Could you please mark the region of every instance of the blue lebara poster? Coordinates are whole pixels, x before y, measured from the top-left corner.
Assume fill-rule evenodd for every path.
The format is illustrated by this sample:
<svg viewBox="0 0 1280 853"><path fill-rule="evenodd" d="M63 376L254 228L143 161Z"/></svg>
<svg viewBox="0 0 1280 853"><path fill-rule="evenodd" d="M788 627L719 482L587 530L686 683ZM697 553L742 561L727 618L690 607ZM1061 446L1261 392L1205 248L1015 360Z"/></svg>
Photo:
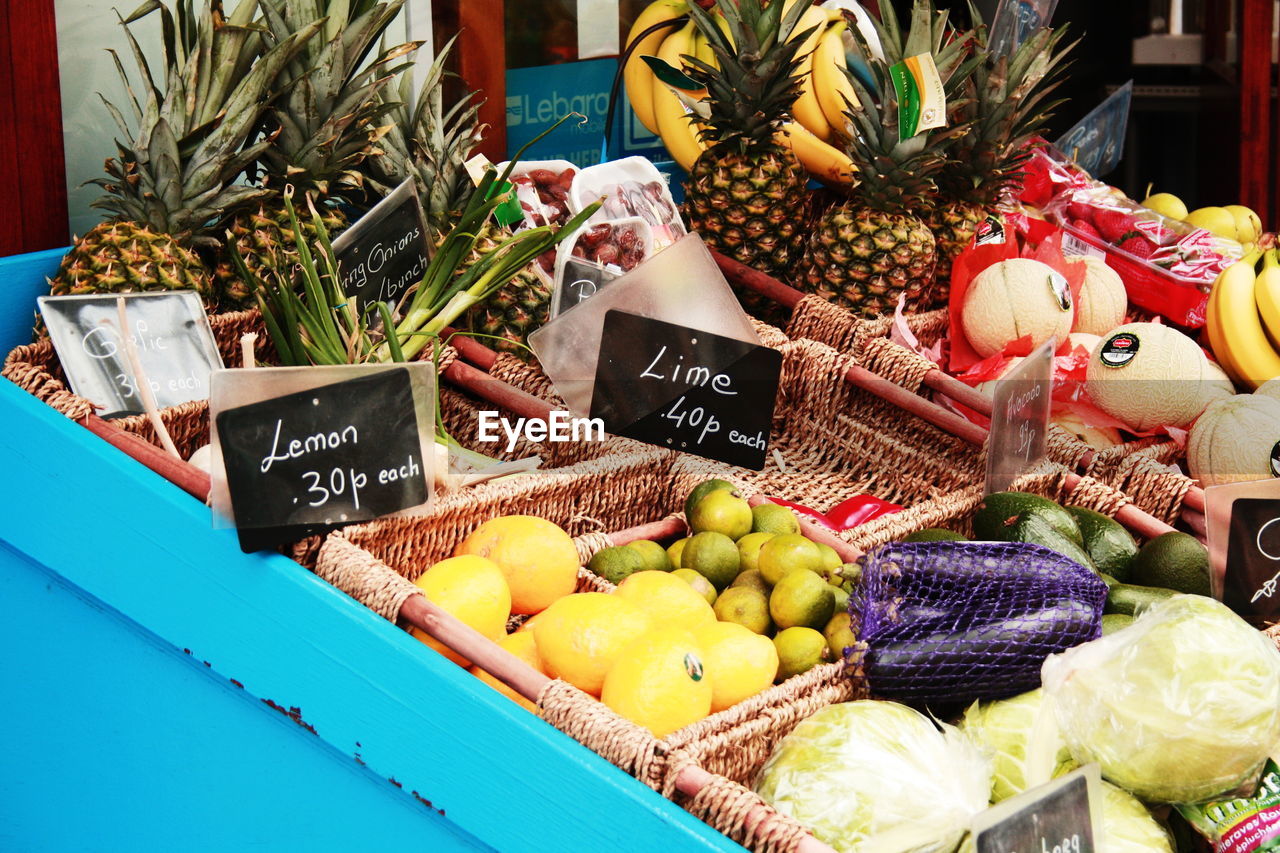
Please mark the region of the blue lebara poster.
<svg viewBox="0 0 1280 853"><path fill-rule="evenodd" d="M601 162L604 128L611 88L618 65L616 57L568 63L512 69L506 72L507 151L513 154L565 114L575 112L585 115L586 121L570 120L534 145L523 157L527 160L565 159L582 168ZM645 128L633 115L624 90L620 88L607 159L638 155L649 157L656 162L668 159L660 139Z"/></svg>

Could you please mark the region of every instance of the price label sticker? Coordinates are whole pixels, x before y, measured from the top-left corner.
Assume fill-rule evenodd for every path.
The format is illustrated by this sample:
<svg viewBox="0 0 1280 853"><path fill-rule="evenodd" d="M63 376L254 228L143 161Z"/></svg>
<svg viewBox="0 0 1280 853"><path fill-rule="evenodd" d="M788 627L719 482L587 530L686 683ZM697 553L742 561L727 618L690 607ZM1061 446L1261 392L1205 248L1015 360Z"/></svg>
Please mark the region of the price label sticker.
<svg viewBox="0 0 1280 853"><path fill-rule="evenodd" d="M332 241L343 289L348 296L357 298L361 307L381 300L394 307L410 288L423 278L429 261L427 235L422 209L411 177L397 187L367 213Z"/></svg>
<svg viewBox="0 0 1280 853"><path fill-rule="evenodd" d="M1051 405L1053 354L1056 348L1056 340L1050 340L1024 359L1023 363L996 383L986 469L986 494L1007 490L1014 480L1045 457L1048 425Z"/></svg>
<svg viewBox="0 0 1280 853"><path fill-rule="evenodd" d="M138 384L126 350L126 339L131 340L158 406L162 408L209 398L209 374L223 364L200 297L193 290L176 292L39 297L37 301L60 362L74 393L91 401L104 419L132 415L144 412ZM127 329L121 329L116 299L124 299Z"/></svg>
<svg viewBox="0 0 1280 853"><path fill-rule="evenodd" d="M601 418L610 433L756 470L764 468L782 362L781 352L763 346L613 309L606 312L591 404L591 416Z"/></svg>
<svg viewBox="0 0 1280 853"><path fill-rule="evenodd" d="M347 524L425 508L431 496L434 454L434 371L430 364L284 368L220 371L214 374L211 417L214 428L214 519L232 522L242 532L242 547L248 552Z"/></svg>
<svg viewBox="0 0 1280 853"><path fill-rule="evenodd" d="M973 823L973 834L977 853L1093 853L1097 849L1095 812L1101 780L1097 764L1091 764L1051 782L1004 801L976 816Z"/></svg>
<svg viewBox="0 0 1280 853"><path fill-rule="evenodd" d="M1280 620L1280 478L1209 487L1205 491L1207 533L1214 595L1244 619L1259 628Z"/></svg>

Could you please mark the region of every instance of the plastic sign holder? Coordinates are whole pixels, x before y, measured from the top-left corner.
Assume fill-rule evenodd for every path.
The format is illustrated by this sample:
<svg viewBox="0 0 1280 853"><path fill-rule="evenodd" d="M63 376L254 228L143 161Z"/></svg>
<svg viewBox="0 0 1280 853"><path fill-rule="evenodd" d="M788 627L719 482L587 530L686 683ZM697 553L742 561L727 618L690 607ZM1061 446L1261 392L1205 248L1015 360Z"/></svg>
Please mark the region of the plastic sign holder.
<svg viewBox="0 0 1280 853"><path fill-rule="evenodd" d="M987 462L985 488L987 494L1006 490L1017 477L1040 462L1046 455L1047 432L1051 406L1053 355L1056 348L1056 340L1051 339L1026 358L1016 369L997 381L993 404L990 435L987 446Z"/></svg>
<svg viewBox="0 0 1280 853"><path fill-rule="evenodd" d="M1205 489L1206 519L1213 595L1250 623L1260 628L1280 620L1280 478L1214 486Z"/></svg>

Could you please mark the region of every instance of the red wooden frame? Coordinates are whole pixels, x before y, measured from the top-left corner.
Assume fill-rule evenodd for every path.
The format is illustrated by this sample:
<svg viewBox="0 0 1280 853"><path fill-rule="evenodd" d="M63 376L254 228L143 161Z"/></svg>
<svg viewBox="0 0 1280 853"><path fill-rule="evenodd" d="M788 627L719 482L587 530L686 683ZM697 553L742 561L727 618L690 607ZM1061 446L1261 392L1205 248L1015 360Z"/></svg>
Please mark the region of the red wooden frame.
<svg viewBox="0 0 1280 853"><path fill-rule="evenodd" d="M1275 36L1272 27L1272 0L1240 0L1239 35L1240 157L1240 203L1255 210L1268 228L1274 225L1274 191L1280 193L1280 185L1273 186L1272 179L1275 168L1272 144L1272 46Z"/></svg>

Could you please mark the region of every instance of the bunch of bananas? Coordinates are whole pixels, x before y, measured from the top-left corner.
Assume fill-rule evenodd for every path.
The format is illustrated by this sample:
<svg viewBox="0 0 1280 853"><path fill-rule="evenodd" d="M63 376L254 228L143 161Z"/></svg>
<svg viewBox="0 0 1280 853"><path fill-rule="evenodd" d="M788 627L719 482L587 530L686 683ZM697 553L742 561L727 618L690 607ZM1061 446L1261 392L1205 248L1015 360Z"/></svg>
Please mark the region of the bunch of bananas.
<svg viewBox="0 0 1280 853"><path fill-rule="evenodd" d="M793 107L794 119L782 123L776 140L789 147L814 178L829 184L849 183L853 170L852 162L837 146L850 129L844 114L846 102L856 103L855 93L844 72L846 62L842 35L847 25L840 11L811 6L794 29L797 34L816 27L798 53L805 58L799 71L804 86ZM676 68L682 68L681 56L693 56L715 67L717 61L708 43L691 19L682 25L677 20L689 14L686 0L654 0L637 18L627 39L628 46L637 41L623 72L626 93L636 117L649 130L661 137L673 160L688 171L707 145L700 137L698 116L670 87L658 80L641 56L655 56ZM705 91L683 93L692 101L705 96ZM646 31L666 21L673 24L643 35Z"/></svg>
<svg viewBox="0 0 1280 853"><path fill-rule="evenodd" d="M1264 251L1256 251L1224 270L1215 282L1209 298L1206 331L1213 352L1222 367L1236 383L1255 389L1267 380L1280 376L1280 257L1275 247ZM1256 270L1259 258L1264 259L1261 273Z"/></svg>

